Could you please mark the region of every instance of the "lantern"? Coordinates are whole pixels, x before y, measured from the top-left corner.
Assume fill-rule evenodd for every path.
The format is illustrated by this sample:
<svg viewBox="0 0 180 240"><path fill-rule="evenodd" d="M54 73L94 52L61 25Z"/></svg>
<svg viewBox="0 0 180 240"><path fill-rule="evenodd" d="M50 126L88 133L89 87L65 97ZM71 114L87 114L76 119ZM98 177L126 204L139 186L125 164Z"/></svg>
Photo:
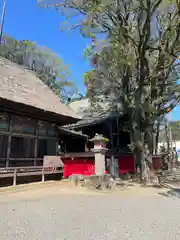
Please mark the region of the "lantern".
<svg viewBox="0 0 180 240"><path fill-rule="evenodd" d="M104 135L99 134L95 134L95 135L96 136L89 141L94 142L94 148L95 150L102 149L106 149L106 145L108 141L109 142L110 141L106 138L102 136Z"/></svg>

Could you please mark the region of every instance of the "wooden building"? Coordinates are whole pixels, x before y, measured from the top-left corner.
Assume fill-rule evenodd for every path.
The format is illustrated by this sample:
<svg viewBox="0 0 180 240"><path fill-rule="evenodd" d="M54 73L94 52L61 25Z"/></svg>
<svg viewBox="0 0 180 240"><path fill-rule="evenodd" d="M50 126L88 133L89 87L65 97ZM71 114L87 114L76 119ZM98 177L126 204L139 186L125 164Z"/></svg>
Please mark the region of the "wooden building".
<svg viewBox="0 0 180 240"><path fill-rule="evenodd" d="M78 121L77 122L72 124L68 124L64 126L63 127L67 129L76 131L81 132L89 136L89 138L93 138L94 137L96 133L101 134L102 134L110 140L107 146L110 151L121 152L129 152L129 148L127 146L130 142L130 137L128 129L129 122L128 121L128 117L123 114L121 114L114 112L110 112L107 110L105 105L101 105L101 111L99 112L95 112L89 113L88 110L90 106L88 99L79 99L81 100L74 101L70 103L70 107L75 111L77 115L77 116L82 119ZM88 143L89 147L88 148L92 148L92 143ZM124 129L126 128L127 130ZM78 147L77 150L78 152Z"/></svg>
<svg viewBox="0 0 180 240"><path fill-rule="evenodd" d="M89 104L88 99L84 99L77 101L70 104L71 108L76 112L77 116L82 119L74 123L65 125L63 128L73 131L80 132L83 134L88 135L89 140L94 137L96 133L101 134L105 137L109 139L107 146L108 151L107 151L105 156L106 162L106 173L108 173L115 177L129 173L134 173L135 169L134 162L134 158L127 145L130 143L130 138L128 130L128 119L125 115L114 112L110 112L105 109L100 109L104 111L88 113ZM94 154L91 150L94 144L88 141L85 149L81 150L84 145L78 144L75 149L69 148L66 152L62 157L64 164L64 177L66 178L74 174L90 175L95 174L95 158ZM124 130L126 125L127 132Z"/></svg>
<svg viewBox="0 0 180 240"><path fill-rule="evenodd" d="M59 131L58 126L73 123L77 121L77 117L74 111L69 106L62 104L57 96L32 72L3 58L0 58L0 167L36 166L42 165L42 162L44 155L57 155L58 135L61 131Z"/></svg>
<svg viewBox="0 0 180 240"><path fill-rule="evenodd" d="M129 124L128 117L123 114L118 114L115 112L110 112L105 108L107 107L103 105L100 112L87 112L90 104L87 98L70 103L71 108L76 112L77 116L82 119L75 123L69 124L62 127L66 129L80 132L89 136L89 139L93 138L96 133L101 134L110 140L106 146L108 150L105 154L106 168L106 173L110 174L115 178L128 173L133 174L136 170L135 168L134 157L128 146L130 143ZM64 165L64 177L68 177L73 174L91 175L95 173L95 160L94 153L89 150L93 148L93 143L89 142L85 152L80 151L78 146L75 151L65 153L63 157ZM159 170L161 166L159 156L153 156L153 170Z"/></svg>

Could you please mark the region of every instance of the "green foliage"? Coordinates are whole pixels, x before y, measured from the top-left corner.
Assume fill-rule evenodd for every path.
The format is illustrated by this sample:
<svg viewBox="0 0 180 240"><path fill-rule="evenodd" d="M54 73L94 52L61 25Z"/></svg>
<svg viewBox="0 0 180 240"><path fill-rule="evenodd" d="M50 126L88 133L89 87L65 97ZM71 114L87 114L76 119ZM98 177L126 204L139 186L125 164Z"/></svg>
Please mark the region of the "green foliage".
<svg viewBox="0 0 180 240"><path fill-rule="evenodd" d="M37 44L31 41L27 40L16 40L11 37L5 36L1 45L0 46L0 56L8 59L20 65L24 65L29 69L35 72L38 77L54 92L59 96L61 101L66 102L68 98L72 96L76 90L74 85L72 81L70 81L71 75L69 70L67 66L63 62L61 58L57 56L54 52L47 48L38 46Z"/></svg>
<svg viewBox="0 0 180 240"><path fill-rule="evenodd" d="M176 62L180 51L180 5L179 1L171 0L136 0L120 1L114 0L110 1L106 0L100 0L96 1L92 0L63 0L59 1L43 0L40 5L46 7L54 7L59 11L69 10L69 14L73 11L79 15L79 23L78 25L83 36L90 37L93 41L93 45L86 49L85 56L92 60L94 69L85 75L85 80L87 87L87 93L92 103L105 102L109 104L109 109L121 112L123 111L129 115L132 138L133 142L143 141L146 137L159 118L169 112L179 103L180 97L180 86L176 83L179 76L179 62ZM105 46L97 47L93 40L103 35L106 40ZM67 12L63 12L67 17Z"/></svg>
<svg viewBox="0 0 180 240"><path fill-rule="evenodd" d="M180 141L180 121L173 121L175 122L170 122L170 124L172 135L172 140L175 141Z"/></svg>

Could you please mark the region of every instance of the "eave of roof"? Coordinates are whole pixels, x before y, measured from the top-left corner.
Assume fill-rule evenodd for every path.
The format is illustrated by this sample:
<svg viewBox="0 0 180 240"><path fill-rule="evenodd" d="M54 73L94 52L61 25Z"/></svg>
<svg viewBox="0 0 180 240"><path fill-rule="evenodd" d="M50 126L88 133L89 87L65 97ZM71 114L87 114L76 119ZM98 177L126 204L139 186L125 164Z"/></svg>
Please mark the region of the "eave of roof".
<svg viewBox="0 0 180 240"><path fill-rule="evenodd" d="M64 128L65 127L58 127L58 128L60 132L65 134L70 135L77 137L88 139L89 137L89 136L76 131Z"/></svg>
<svg viewBox="0 0 180 240"><path fill-rule="evenodd" d="M84 119L72 124L64 125L63 128L70 129L75 129L82 128L87 126L91 126L102 123L104 121L108 119L114 118L115 117L119 117L120 115L116 113L111 112L109 113L102 113L97 116L92 117L90 118Z"/></svg>
<svg viewBox="0 0 180 240"><path fill-rule="evenodd" d="M57 114L61 116L65 116L70 117L76 119L80 119L73 110L73 109L66 105L60 102L59 97L54 94L35 74L35 73L31 71L4 58L0 57L0 94L1 98L10 101L21 104L23 104L48 112Z"/></svg>

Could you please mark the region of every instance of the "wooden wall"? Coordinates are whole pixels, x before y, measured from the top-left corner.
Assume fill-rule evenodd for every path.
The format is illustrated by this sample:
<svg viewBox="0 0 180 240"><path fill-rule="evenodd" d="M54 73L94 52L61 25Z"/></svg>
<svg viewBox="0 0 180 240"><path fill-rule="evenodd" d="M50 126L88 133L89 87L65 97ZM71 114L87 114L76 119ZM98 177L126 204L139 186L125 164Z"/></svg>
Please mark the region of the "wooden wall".
<svg viewBox="0 0 180 240"><path fill-rule="evenodd" d="M59 135L59 144L61 147L61 151L66 153L79 152L84 152L85 150L85 148L87 140L81 137L76 136L64 135Z"/></svg>
<svg viewBox="0 0 180 240"><path fill-rule="evenodd" d="M10 167L30 165L42 165L43 155L56 155L57 148L58 132L56 124L38 120L38 119L20 116L19 115L2 112L0 112L0 167Z"/></svg>
<svg viewBox="0 0 180 240"><path fill-rule="evenodd" d="M128 149L127 145L130 144L130 139L129 132L121 130L123 129L122 125L125 123L120 119L113 118L115 119L108 119L103 122L102 123L88 126L81 129L76 129L78 130L82 130L83 133L88 135L90 139L94 137L96 133L101 134L103 134L103 136L108 138L110 140L107 144L107 148L110 150L116 151L119 152L129 152L129 147ZM93 143L91 142L88 143L88 148L93 148Z"/></svg>

